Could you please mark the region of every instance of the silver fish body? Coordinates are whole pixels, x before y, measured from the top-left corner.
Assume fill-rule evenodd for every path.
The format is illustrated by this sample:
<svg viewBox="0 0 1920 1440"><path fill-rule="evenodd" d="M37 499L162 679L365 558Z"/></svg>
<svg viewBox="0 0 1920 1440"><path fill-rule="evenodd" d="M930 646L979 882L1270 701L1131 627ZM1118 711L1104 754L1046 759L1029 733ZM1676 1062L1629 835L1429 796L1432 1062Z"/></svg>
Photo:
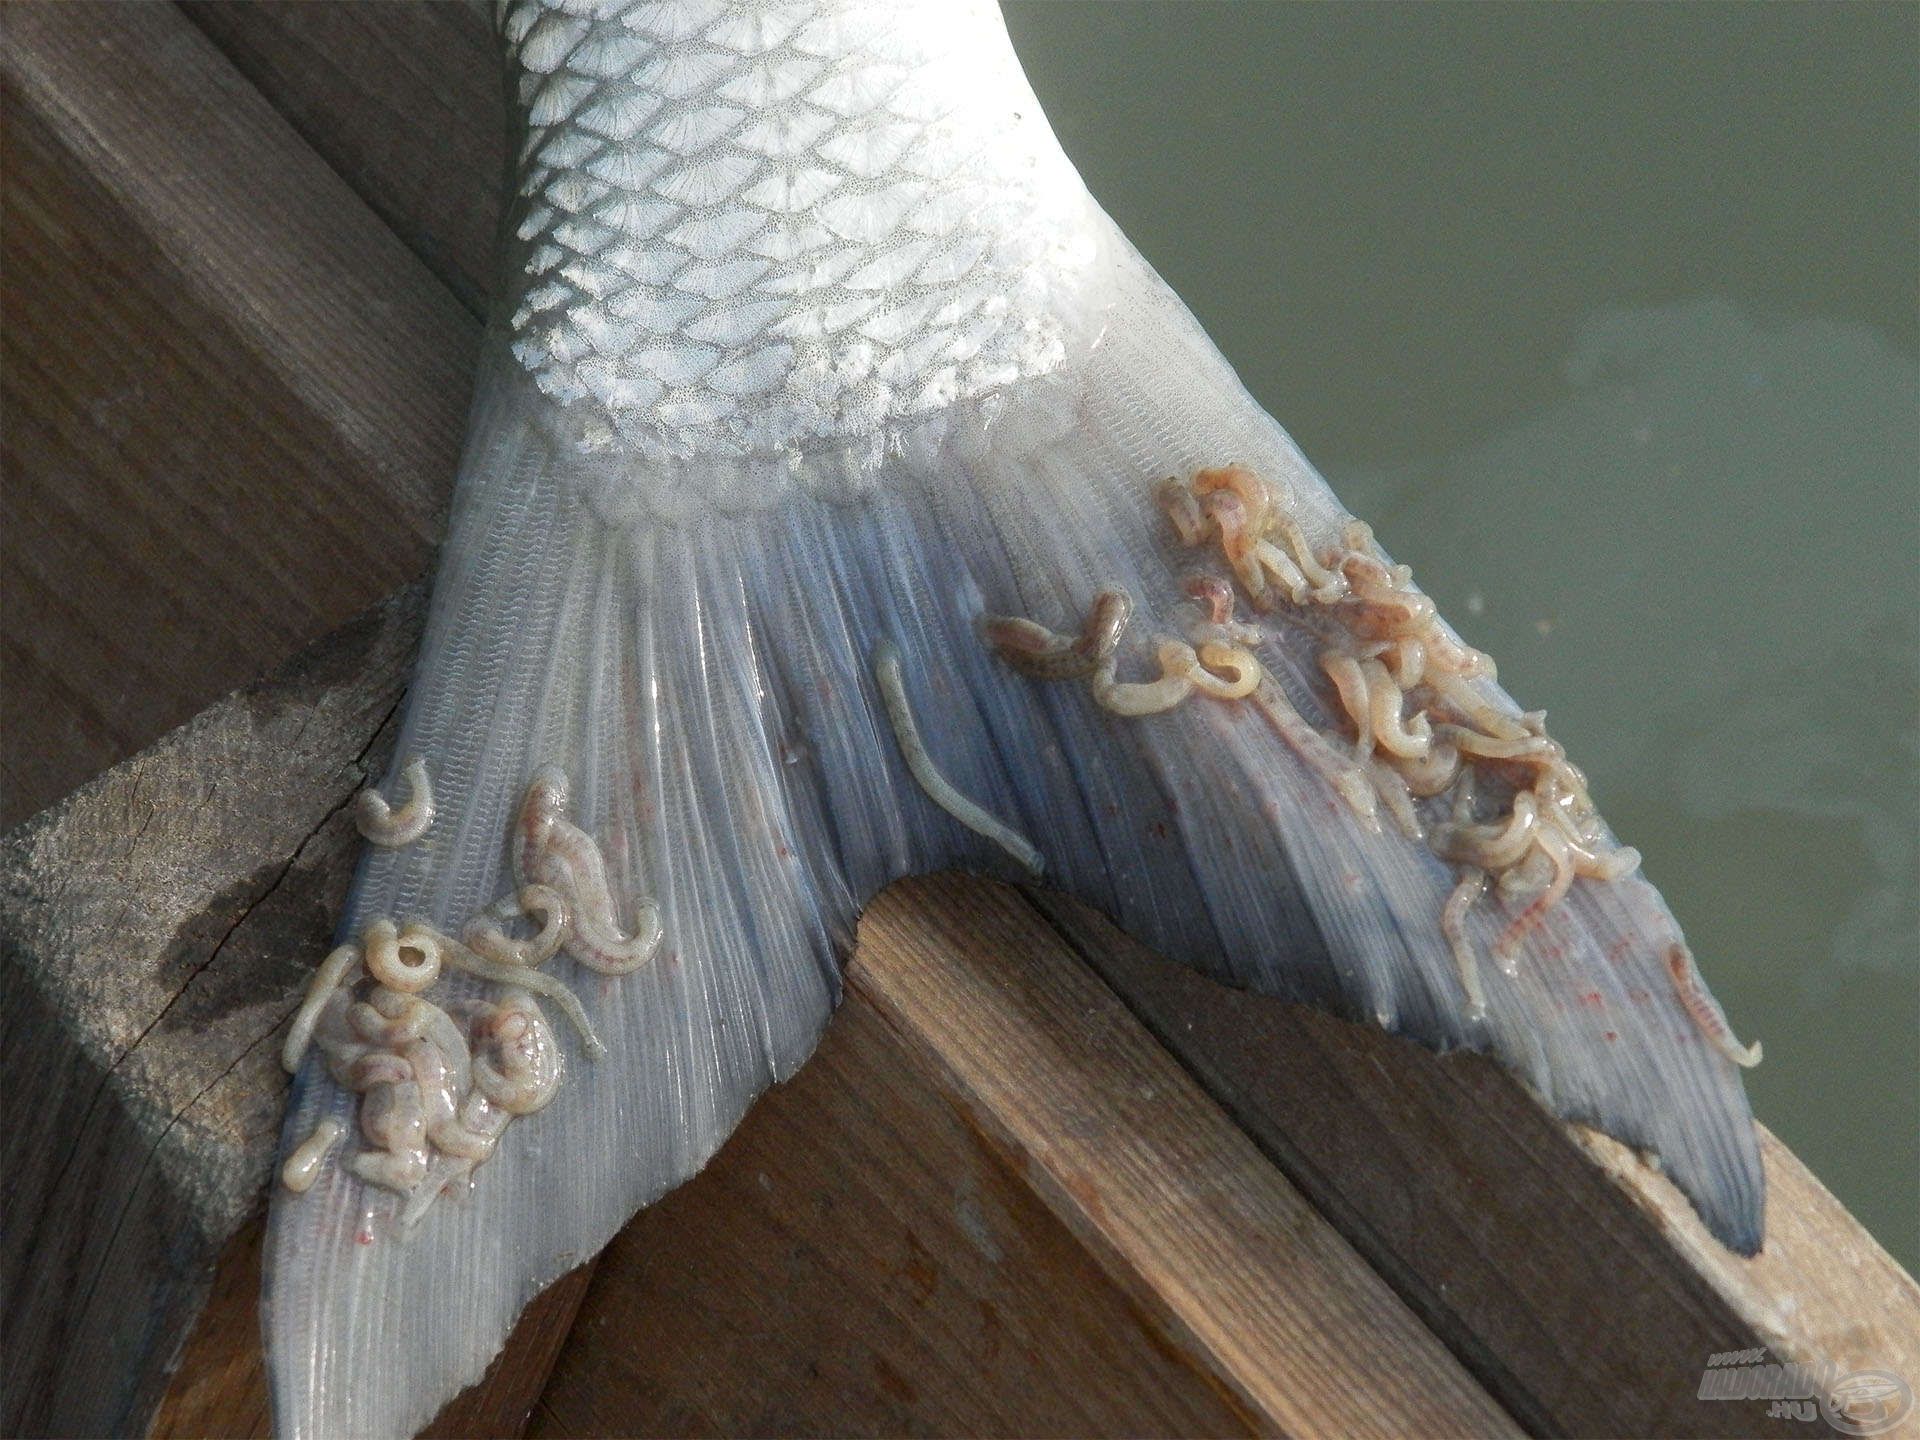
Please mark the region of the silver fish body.
<svg viewBox="0 0 1920 1440"><path fill-rule="evenodd" d="M286 1435L410 1434L483 1370L527 1300L713 1155L756 1095L803 1064L831 1013L860 905L898 876L957 866L1026 879L1028 868L926 783L929 774L1039 851L1046 881L1094 902L1159 950L1235 985L1321 1004L1427 1042L1495 1054L1555 1109L1658 1155L1722 1240L1749 1253L1759 1244L1762 1176L1745 1095L1665 904L1640 874L1579 875L1517 940L1513 926L1552 876L1459 906L1461 855L1495 864L1542 822L1603 868L1621 852L1588 810L1517 822L1446 789L1408 797L1405 827L1362 746L1400 745L1409 776L1464 706L1513 751L1541 752L1537 723L1477 673L1429 720L1407 658L1468 653L1415 603L1359 600L1411 591L1089 195L1052 138L992 7L967 4L566 3L501 9L522 138L507 263L399 755L431 774L431 822L417 839L370 853L341 927L403 989L352 1035L346 1000L318 1022L287 1120L290 1153L330 1121L349 1136L273 1200L266 1309L276 1417ZM449 1017L472 1064L429 1108L401 1040L373 1056L425 968L420 1001ZM373 1094L424 1161L385 1186L356 1171ZM1264 568L1228 485L1194 479L1234 463L1285 500ZM556 936L536 967L481 954L512 923ZM1377 728L1342 710L1343 662L1394 702ZM1204 520L1188 539L1167 513L1169 476ZM336 972L363 1000L382 985L366 964ZM1232 654L1257 665L1258 689L1236 686ZM1484 759L1509 788L1527 760ZM1074 641L1106 604L1106 631Z"/></svg>

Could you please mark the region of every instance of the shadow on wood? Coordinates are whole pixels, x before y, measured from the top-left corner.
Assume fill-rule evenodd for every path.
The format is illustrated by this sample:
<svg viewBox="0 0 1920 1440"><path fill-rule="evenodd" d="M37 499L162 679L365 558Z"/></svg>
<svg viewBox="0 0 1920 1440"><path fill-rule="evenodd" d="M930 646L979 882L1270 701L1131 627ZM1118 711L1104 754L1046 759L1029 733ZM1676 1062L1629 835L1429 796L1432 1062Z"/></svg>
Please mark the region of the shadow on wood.
<svg viewBox="0 0 1920 1440"><path fill-rule="evenodd" d="M16 4L0 10L7 224L0 228L0 309L4 309L0 515L8 610L0 716L6 735L0 825L20 820L421 574L431 551L456 459L479 325L173 5Z"/></svg>

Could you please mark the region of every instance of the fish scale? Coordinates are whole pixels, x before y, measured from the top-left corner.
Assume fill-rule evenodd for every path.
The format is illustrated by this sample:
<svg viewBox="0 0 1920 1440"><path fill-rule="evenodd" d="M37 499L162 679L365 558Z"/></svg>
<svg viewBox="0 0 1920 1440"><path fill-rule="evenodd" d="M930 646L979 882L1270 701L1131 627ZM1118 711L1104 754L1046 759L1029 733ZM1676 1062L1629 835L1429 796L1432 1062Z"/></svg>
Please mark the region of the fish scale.
<svg viewBox="0 0 1920 1440"><path fill-rule="evenodd" d="M646 453L740 455L867 433L1050 371L1063 360L1074 291L1090 269L1077 180L1053 144L1018 67L978 45L983 6L723 6L686 11L654 4L609 5L575 15L515 0L500 11L527 135L513 229L523 245L509 298L514 354L545 393L569 408L575 441L600 450L624 443ZM701 363L699 347L716 343L742 354L723 368Z"/></svg>

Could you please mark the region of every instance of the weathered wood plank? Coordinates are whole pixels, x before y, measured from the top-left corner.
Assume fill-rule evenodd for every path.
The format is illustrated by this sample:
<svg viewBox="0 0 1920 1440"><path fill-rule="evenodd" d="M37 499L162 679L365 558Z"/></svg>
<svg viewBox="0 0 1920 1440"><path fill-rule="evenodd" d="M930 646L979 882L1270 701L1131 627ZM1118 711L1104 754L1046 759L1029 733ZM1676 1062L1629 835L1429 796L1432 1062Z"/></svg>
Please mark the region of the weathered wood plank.
<svg viewBox="0 0 1920 1440"><path fill-rule="evenodd" d="M181 0L185 12L327 162L476 316L482 316L492 279L494 237L501 197L498 179L505 171L502 64L485 5L468 3L315 5L303 0Z"/></svg>
<svg viewBox="0 0 1920 1440"><path fill-rule="evenodd" d="M178 1368L147 1431L148 1440L270 1440L272 1429L259 1317L263 1224L256 1220L231 1239L215 1272L208 1300L185 1345ZM528 1306L502 1350L481 1380L453 1400L422 1436L422 1440L510 1440L523 1434L569 1332L595 1266L591 1261L558 1280Z"/></svg>
<svg viewBox="0 0 1920 1440"><path fill-rule="evenodd" d="M947 875L895 887L872 903L862 922L862 949L849 980L919 1055L951 1102L1009 1159L1115 1279L1268 1429L1291 1435L1501 1434L1513 1423L1299 1192L1273 1167L1016 891Z"/></svg>
<svg viewBox="0 0 1920 1440"><path fill-rule="evenodd" d="M0 436L0 552L9 606L0 724L6 734L0 824L20 819L370 605L425 568L456 457L478 327L456 301L172 5L22 4L0 9L8 224L0 228L0 303L9 333L0 353L0 399L9 420Z"/></svg>
<svg viewBox="0 0 1920 1440"><path fill-rule="evenodd" d="M1767 1407L1696 1399L1709 1355L1767 1345L1779 1358L1920 1376L1920 1289L1777 1139L1763 1134L1770 1200L1764 1253L1746 1261L1716 1243L1672 1185L1614 1140L1552 1118L1489 1061L1465 1054L1445 1057L1303 1008L1227 990L1157 958L1089 909L1054 894L1034 897L1080 956L1087 960L1517 1417L1539 1434L1695 1436L1752 1434Z"/></svg>
<svg viewBox="0 0 1920 1440"><path fill-rule="evenodd" d="M0 994L35 1101L0 1137L9 1194L0 1265L8 1327L1 1432L103 1434L139 1428L207 1288L211 1263L263 1194L286 1084L269 1038L296 1003L310 965L328 943L358 849L347 802L384 762L423 607L411 589L269 682L233 696L0 840Z"/></svg>
<svg viewBox="0 0 1920 1440"><path fill-rule="evenodd" d="M541 1437L628 1435L1245 1435L1259 1427L1152 1315L1109 1279L1009 1161L935 1087L920 1056L892 1030L856 983L813 1060L760 1102L705 1173L633 1221L610 1246L530 1432Z"/></svg>
<svg viewBox="0 0 1920 1440"><path fill-rule="evenodd" d="M809 1223L772 1236L697 1189L623 1241L541 1408L549 1434L754 1426L781 1417L814 1432L849 1428L853 1394L873 1434L906 1429L1091 1432L1311 1432L1321 1388L1371 1384L1392 1432L1423 1416L1489 1434L1505 1427L1500 1412L1014 894L931 889L882 909L855 981L857 1019L835 1032L838 1060L793 1093L705 1184L726 1196L806 1195ZM274 683L232 698L5 840L1 924L7 985L43 1011L30 1064L66 1067L65 1112L9 1134L6 1163L27 1181L8 1231L7 1309L35 1347L9 1347L10 1432L67 1433L137 1430L224 1241L252 1214L267 1180L284 1088L272 1045L343 897L353 846L345 802L383 755L421 604L412 590ZM266 1412L253 1313L258 1264L245 1240L228 1258L181 1383L165 1398L154 1434L256 1434ZM516 1433L565 1331L576 1295L548 1296L510 1359L441 1421L441 1433ZM949 1303L895 1325L901 1277L930 1272ZM625 1361L629 1335L664 1325L688 1348ZM767 1363L768 1316L786 1316L785 1373ZM809 1229L815 1272L795 1275L795 1229ZM1367 1372L1331 1370L1328 1335ZM727 1262L758 1267L763 1284L728 1283ZM696 1363L717 1345L735 1364ZM285 867L260 854L291 847ZM940 929L909 917L939 911Z"/></svg>
<svg viewBox="0 0 1920 1440"><path fill-rule="evenodd" d="M258 1316L259 1225L247 1226L265 1196L286 1088L275 1042L338 918L359 846L345 804L388 760L398 705L425 609L418 585L298 658L278 675L230 698L0 841L0 1001L21 1035L39 1101L0 1137L0 1158L10 1178L1 1265L8 1334L0 1434L136 1433L158 1403L153 1435L186 1436L269 1434ZM433 1434L519 1435L569 1329L591 1265L558 1282L528 1312L488 1376L451 1404ZM186 1342L178 1383L167 1387L167 1371Z"/></svg>
<svg viewBox="0 0 1920 1440"><path fill-rule="evenodd" d="M159 1405L148 1433L149 1440L265 1440L272 1435L271 1411L259 1340L258 1315L264 1218L247 1225L229 1244L215 1271L207 1301L184 1346L178 1369Z"/></svg>

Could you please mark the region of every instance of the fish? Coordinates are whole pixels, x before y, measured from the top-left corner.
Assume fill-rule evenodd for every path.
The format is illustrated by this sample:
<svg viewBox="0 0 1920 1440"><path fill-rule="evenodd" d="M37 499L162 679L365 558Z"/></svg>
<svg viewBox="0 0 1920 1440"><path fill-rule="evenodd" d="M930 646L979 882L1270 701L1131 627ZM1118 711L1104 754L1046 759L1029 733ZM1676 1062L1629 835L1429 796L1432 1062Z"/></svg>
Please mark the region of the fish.
<svg viewBox="0 0 1920 1440"><path fill-rule="evenodd" d="M501 0L515 162L500 268L448 530L391 776L356 808L368 852L282 1052L294 1079L268 1233L262 1307L276 1428L287 1437L411 1435L485 1368L529 1300L710 1159L757 1096L804 1065L833 1013L862 904L896 878L955 867L1073 893L1167 957L1229 984L1500 1061L1552 1112L1611 1134L1660 1164L1724 1245L1750 1256L1763 1240L1764 1182L1741 1070L1760 1056L1735 1038L1667 905L1602 819L1584 774L1246 391L1192 316L1091 197L1048 126L993 5L976 0Z"/></svg>

